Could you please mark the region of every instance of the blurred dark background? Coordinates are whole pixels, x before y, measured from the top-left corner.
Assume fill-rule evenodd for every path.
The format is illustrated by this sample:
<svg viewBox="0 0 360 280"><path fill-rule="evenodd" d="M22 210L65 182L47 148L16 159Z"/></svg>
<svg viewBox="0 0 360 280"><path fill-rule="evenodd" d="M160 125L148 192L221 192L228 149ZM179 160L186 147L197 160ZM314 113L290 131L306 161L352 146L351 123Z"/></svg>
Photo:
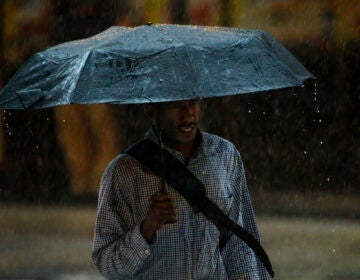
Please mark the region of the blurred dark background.
<svg viewBox="0 0 360 280"><path fill-rule="evenodd" d="M220 1L148 0L127 1L103 0L86 1L2 0L0 6L0 87L4 85L29 56L57 43L91 36L113 25L137 26L147 22L216 25L266 30L285 45L316 77L316 81L310 81L302 88L205 100L203 129L218 134L234 142L242 154L246 169L250 189L254 194L283 193L316 193L359 197L359 129L360 5L358 1L325 0L317 1L276 1L224 0ZM0 111L0 201L53 203L96 200L99 182L103 171L109 161L133 142L142 137L149 124L140 106L120 105L76 105L36 111Z"/></svg>

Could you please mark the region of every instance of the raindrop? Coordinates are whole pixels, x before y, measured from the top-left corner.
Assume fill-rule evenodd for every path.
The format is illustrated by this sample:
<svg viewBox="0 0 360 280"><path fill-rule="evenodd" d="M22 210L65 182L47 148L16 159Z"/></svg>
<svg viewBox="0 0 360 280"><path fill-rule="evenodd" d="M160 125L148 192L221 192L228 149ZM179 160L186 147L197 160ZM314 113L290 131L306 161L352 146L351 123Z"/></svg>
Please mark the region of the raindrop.
<svg viewBox="0 0 360 280"><path fill-rule="evenodd" d="M333 248L332 251L334 254L336 252L335 248Z"/></svg>
<svg viewBox="0 0 360 280"><path fill-rule="evenodd" d="M7 134L10 136L13 134L10 132Z"/></svg>
<svg viewBox="0 0 360 280"><path fill-rule="evenodd" d="M320 141L320 145L323 145L323 141L321 139Z"/></svg>
<svg viewBox="0 0 360 280"><path fill-rule="evenodd" d="M64 124L66 121L65 119L61 121L63 121Z"/></svg>
<svg viewBox="0 0 360 280"><path fill-rule="evenodd" d="M314 93L314 97L313 99L315 108L315 112L318 114L320 113L320 109L319 102L317 96L318 96L318 92L317 83L315 82L314 86L314 90L313 95ZM321 122L320 118L318 122L321 123L322 121ZM313 120L313 122L316 122L316 120Z"/></svg>
<svg viewBox="0 0 360 280"><path fill-rule="evenodd" d="M303 151L304 155L307 155L309 153L307 152L309 151L305 150Z"/></svg>
<svg viewBox="0 0 360 280"><path fill-rule="evenodd" d="M317 85L318 87L316 80L314 83L314 95L317 95L318 93Z"/></svg>
<svg viewBox="0 0 360 280"><path fill-rule="evenodd" d="M248 113L251 113L252 112L251 109L248 109Z"/></svg>
<svg viewBox="0 0 360 280"><path fill-rule="evenodd" d="M332 227L332 232L335 233L335 229L333 228Z"/></svg>
<svg viewBox="0 0 360 280"><path fill-rule="evenodd" d="M328 182L330 182L330 177L327 177L326 180Z"/></svg>

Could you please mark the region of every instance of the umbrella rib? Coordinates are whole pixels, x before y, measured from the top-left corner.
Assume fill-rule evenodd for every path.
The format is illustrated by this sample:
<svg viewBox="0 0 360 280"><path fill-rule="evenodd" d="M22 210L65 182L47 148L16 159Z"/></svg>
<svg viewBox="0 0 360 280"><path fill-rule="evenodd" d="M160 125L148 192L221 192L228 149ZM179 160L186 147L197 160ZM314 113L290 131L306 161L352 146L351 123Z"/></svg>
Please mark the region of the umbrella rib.
<svg viewBox="0 0 360 280"><path fill-rule="evenodd" d="M196 81L196 72L192 63L188 50L187 46L185 47L186 49L186 54L190 65L191 67L192 73L191 77L193 78L194 87L196 84L197 84ZM199 95L195 93L195 89L193 92L196 97L201 99L201 95L200 97ZM193 90L194 88L193 86Z"/></svg>
<svg viewBox="0 0 360 280"><path fill-rule="evenodd" d="M187 44L186 44L175 37L170 35L167 31L162 28L161 29L161 25L155 25L157 26L151 25L151 27L160 30L164 33L170 38L174 41L177 42L183 46L186 50L186 56L188 59L188 60L192 73L191 77L193 77L193 83L195 87L196 84L197 86L196 79L196 72L192 63L191 60L189 53ZM200 98L202 97L195 93L194 87L193 86L193 92L192 92L195 96L196 98Z"/></svg>
<svg viewBox="0 0 360 280"><path fill-rule="evenodd" d="M4 107L5 109L6 105L7 104L15 100L21 101L20 102L23 107L23 109L26 109L26 107L22 101L19 97L17 93L16 92L15 96L0 103L0 108ZM3 90L1 91L0 92L0 97L3 93Z"/></svg>
<svg viewBox="0 0 360 280"><path fill-rule="evenodd" d="M77 76L76 82L73 87L73 90L71 91L71 95L69 95L68 99L69 104L72 104L72 100L74 95L75 95L77 91L78 83L83 73L83 71L90 55L92 53L93 49L85 53L84 58L86 55L86 57L82 63L80 69L78 71L79 74Z"/></svg>
<svg viewBox="0 0 360 280"><path fill-rule="evenodd" d="M266 40L261 40L258 35L254 37L262 44L266 47L272 51L268 52L274 57L276 57L276 59L284 68L291 77L298 82L299 82L299 79L289 67L289 65L282 60L284 59L280 56L279 55L279 49L274 47L271 41L269 41L269 37L265 32L261 31L259 31L261 37L266 38ZM304 80L300 79L300 85L302 85ZM289 55L293 55L290 53L286 54Z"/></svg>

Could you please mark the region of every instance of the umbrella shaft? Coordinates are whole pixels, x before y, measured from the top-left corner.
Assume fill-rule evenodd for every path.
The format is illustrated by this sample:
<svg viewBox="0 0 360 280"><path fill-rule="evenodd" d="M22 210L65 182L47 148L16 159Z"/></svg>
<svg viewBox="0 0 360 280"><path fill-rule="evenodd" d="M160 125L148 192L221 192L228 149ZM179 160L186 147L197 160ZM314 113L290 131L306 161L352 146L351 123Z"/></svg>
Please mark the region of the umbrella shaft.
<svg viewBox="0 0 360 280"><path fill-rule="evenodd" d="M161 182L161 187L160 192L166 194L168 193L168 189L165 180L165 173L166 175L165 168L164 159L163 148L162 133L160 129L159 130L159 142L160 146L161 160L161 167L162 171Z"/></svg>

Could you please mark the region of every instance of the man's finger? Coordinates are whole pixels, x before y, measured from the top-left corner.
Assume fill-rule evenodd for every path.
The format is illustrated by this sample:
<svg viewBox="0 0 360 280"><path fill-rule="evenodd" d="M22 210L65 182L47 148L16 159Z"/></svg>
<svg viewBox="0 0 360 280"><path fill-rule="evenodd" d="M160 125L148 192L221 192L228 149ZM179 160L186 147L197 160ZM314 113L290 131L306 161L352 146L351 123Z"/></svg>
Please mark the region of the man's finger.
<svg viewBox="0 0 360 280"><path fill-rule="evenodd" d="M152 196L151 197L151 201L173 201L173 199L170 195L166 194L156 194Z"/></svg>

